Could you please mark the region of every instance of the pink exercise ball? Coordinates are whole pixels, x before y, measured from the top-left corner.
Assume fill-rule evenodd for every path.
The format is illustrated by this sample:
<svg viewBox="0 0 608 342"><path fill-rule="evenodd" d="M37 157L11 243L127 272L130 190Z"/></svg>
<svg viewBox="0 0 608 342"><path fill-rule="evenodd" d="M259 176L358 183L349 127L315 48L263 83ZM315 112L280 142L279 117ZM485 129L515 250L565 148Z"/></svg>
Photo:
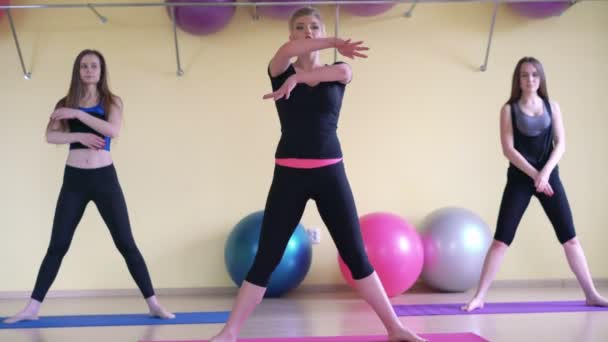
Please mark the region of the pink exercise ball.
<svg viewBox="0 0 608 342"><path fill-rule="evenodd" d="M401 294L409 289L417 280L422 272L424 256L422 241L414 226L399 216L391 213L383 212L378 212L365 215L360 218L361 230L366 251L370 262L374 268L388 296L393 297ZM342 259L338 256L339 267L343 277L350 286L355 287L350 271Z"/></svg>
<svg viewBox="0 0 608 342"><path fill-rule="evenodd" d="M10 4L10 0L0 0L0 5L8 5ZM0 20L1 20L4 14L5 10L1 9L0 12Z"/></svg>

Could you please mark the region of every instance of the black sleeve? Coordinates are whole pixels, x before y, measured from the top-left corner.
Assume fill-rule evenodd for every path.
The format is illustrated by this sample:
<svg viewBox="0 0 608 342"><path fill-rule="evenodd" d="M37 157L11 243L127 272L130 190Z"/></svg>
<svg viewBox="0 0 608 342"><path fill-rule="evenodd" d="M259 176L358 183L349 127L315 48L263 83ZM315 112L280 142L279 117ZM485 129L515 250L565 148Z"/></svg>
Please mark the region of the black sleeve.
<svg viewBox="0 0 608 342"><path fill-rule="evenodd" d="M295 70L291 64L290 64L286 70L282 73L274 77L270 74L270 66L267 67L267 72L269 77L271 81L273 91L275 91L280 88L287 78L295 73Z"/></svg>

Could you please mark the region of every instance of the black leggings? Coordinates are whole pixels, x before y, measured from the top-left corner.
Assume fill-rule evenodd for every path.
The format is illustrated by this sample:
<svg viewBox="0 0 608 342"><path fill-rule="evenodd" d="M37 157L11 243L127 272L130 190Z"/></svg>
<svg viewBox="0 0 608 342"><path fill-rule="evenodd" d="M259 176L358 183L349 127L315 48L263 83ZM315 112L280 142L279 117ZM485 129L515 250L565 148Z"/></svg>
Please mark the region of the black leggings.
<svg viewBox="0 0 608 342"><path fill-rule="evenodd" d="M548 196L543 193L536 192L534 185L533 179L519 171L511 167L508 172L508 180L503 195L498 217L497 226L494 238L508 245L512 243L517 228L532 196L536 196L539 200L555 231L558 239L561 244L565 243L576 236L571 210L568 201L564 188L561 182L557 167L550 176L549 182L554 192L553 196Z"/></svg>
<svg viewBox="0 0 608 342"><path fill-rule="evenodd" d="M94 169L83 169L66 166L62 188L57 203L54 219L50 244L40 268L33 293L32 298L42 302L56 277L62 261L68 250L77 226L83 215L85 208L89 201L93 201L97 207L111 234L115 245L124 258L131 274L145 298L153 296L154 292L145 262L133 239L125 201L114 166L110 166Z"/></svg>
<svg viewBox="0 0 608 342"><path fill-rule="evenodd" d="M314 199L321 217L328 229L340 255L350 270L354 279L362 279L372 274L374 270L369 262L364 246L359 224L359 220L353 196L345 172L343 162L327 166L310 169L303 169L275 166L274 176L268 196L263 219L257 255L246 279L249 282L265 288L272 273L279 263L290 238L301 218L308 200Z"/></svg>

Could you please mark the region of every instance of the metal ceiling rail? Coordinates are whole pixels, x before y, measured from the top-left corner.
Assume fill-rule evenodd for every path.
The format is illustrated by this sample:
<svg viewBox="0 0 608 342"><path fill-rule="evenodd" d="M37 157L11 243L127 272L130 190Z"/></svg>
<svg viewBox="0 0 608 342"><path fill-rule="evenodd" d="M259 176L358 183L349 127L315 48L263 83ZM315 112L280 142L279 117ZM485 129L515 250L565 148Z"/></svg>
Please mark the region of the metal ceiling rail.
<svg viewBox="0 0 608 342"><path fill-rule="evenodd" d="M176 21L174 14L176 7L253 7L253 18L258 19L257 7L272 6L335 5L334 34L337 38L339 31L340 6L354 4L401 4L411 3L409 9L404 13L404 17L410 18L417 3L494 3L484 62L478 69L483 72L487 70L489 55L497 16L498 6L504 3L535 3L550 2L556 0L363 0L359 1L353 0L335 0L331 1L319 0L310 1L258 2L181 2L177 3L167 2L136 2L92 3L88 2L78 3L29 4L14 4L0 5L0 10L4 9L6 11L10 27L20 62L24 78L29 80L32 76L25 66L11 11L13 9L68 9L87 8L91 10L103 24L108 22L108 18L99 13L97 8L136 7L169 7L173 25L173 32L177 63L177 76L182 76L184 72L181 67ZM572 5L583 0L567 0ZM337 51L334 49L334 61L337 61ZM604 0L585 0L584 1L606 1Z"/></svg>

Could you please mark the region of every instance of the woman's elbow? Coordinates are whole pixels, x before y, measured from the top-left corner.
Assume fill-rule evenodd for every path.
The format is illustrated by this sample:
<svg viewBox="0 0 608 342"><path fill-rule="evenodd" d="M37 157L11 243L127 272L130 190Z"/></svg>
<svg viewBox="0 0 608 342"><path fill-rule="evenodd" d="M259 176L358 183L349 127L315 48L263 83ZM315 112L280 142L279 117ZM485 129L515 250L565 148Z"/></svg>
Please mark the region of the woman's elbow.
<svg viewBox="0 0 608 342"><path fill-rule="evenodd" d="M341 71L340 72L341 79L342 79L344 83L349 83L352 77L352 71L349 69L351 68L340 68Z"/></svg>
<svg viewBox="0 0 608 342"><path fill-rule="evenodd" d="M118 138L120 131L120 129L114 129L110 130L110 131L108 135L108 137L113 139Z"/></svg>
<svg viewBox="0 0 608 342"><path fill-rule="evenodd" d="M292 53L292 46L293 46L292 42L286 42L288 43L284 43L277 51L275 55L275 56L280 58L285 57L289 57Z"/></svg>
<svg viewBox="0 0 608 342"><path fill-rule="evenodd" d="M45 141L50 144L54 144L55 142L55 140L53 138L53 134L51 132L47 131L45 133Z"/></svg>
<svg viewBox="0 0 608 342"><path fill-rule="evenodd" d="M503 156L509 159L511 154L511 152L510 148L506 147L503 146L502 148L502 152Z"/></svg>

